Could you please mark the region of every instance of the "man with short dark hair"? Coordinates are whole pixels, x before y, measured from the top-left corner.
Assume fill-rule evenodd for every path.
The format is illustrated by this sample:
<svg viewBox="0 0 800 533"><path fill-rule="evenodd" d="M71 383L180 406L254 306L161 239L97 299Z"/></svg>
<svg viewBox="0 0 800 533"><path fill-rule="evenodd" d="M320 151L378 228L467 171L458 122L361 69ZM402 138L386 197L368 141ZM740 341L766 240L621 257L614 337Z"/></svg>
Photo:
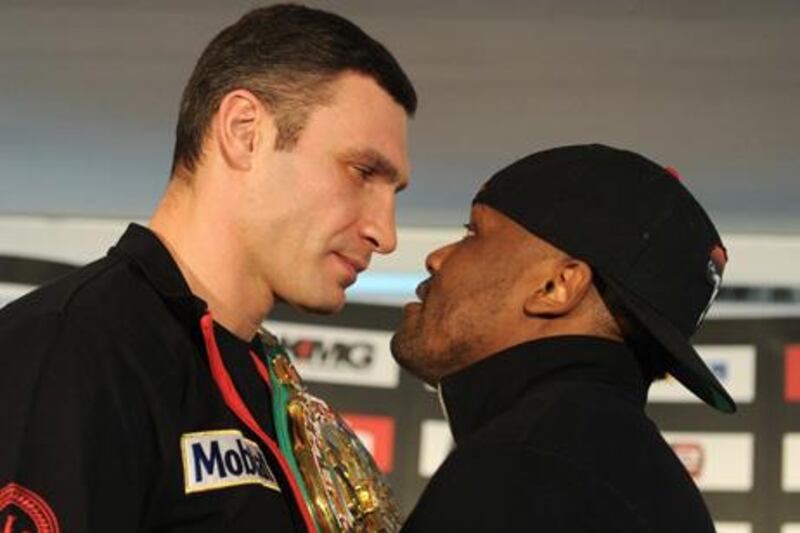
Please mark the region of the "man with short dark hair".
<svg viewBox="0 0 800 533"><path fill-rule="evenodd" d="M368 265L372 253L389 253L396 247L395 194L408 182L407 122L417 106L412 84L388 51L351 22L329 13L290 4L253 10L215 37L200 57L181 101L171 180L147 228L132 224L108 256L0 310L0 427L0 527L4 532L237 531L306 531L316 527L296 470L276 442L276 414L263 347L257 329L277 301L318 312L334 312L345 304L345 290Z"/></svg>
<svg viewBox="0 0 800 533"><path fill-rule="evenodd" d="M404 527L408 531L666 532L714 532L714 527L696 486L643 410L650 381L669 372L703 400L724 412L735 411L735 404L696 353L689 341L716 295L727 258L719 236L704 210L671 172L637 154L600 145L562 147L533 154L496 173L476 195L465 238L431 253L425 262L431 277L418 287L419 302L406 305L401 326L392 340L393 355L402 366L438 389L456 445L429 484Z"/></svg>

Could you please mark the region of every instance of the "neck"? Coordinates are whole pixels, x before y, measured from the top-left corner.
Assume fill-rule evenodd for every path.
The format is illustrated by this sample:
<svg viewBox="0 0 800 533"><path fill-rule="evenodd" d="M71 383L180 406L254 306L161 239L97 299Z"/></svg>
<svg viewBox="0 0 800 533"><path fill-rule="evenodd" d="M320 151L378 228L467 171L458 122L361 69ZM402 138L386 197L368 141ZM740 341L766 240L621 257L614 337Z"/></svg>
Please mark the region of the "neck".
<svg viewBox="0 0 800 533"><path fill-rule="evenodd" d="M226 207L212 199L225 197L206 193L193 186L203 177L196 175L189 180L178 178L172 179L166 192L149 223L150 228L166 246L194 294L206 302L215 320L238 337L248 341L252 338L260 324L273 307L274 297L268 286L247 265L245 252L242 248L240 237Z"/></svg>
<svg viewBox="0 0 800 533"><path fill-rule="evenodd" d="M557 337L585 336L619 342L623 342L623 337L617 332L607 329L598 327L596 324L574 323L553 324L551 323L537 330L536 334L529 336L527 340L537 340L546 338Z"/></svg>

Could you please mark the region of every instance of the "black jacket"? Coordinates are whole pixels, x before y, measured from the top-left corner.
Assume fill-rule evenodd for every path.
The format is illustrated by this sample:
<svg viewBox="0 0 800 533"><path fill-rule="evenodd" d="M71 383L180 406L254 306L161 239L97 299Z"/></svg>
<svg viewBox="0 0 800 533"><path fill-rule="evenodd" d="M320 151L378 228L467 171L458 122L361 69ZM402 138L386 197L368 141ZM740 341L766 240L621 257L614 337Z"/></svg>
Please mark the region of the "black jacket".
<svg viewBox="0 0 800 533"><path fill-rule="evenodd" d="M303 530L303 520L278 458L228 409L211 374L199 322L207 306L192 294L169 253L149 230L132 224L108 256L12 303L0 310L0 428L0 496L0 527L11 520L15 526L41 525L53 515L64 532L187 531L195 532ZM215 324L215 339L235 386L262 427L274 437L268 386L257 374L250 350L263 355L257 338L249 345Z"/></svg>
<svg viewBox="0 0 800 533"><path fill-rule="evenodd" d="M483 360L443 380L441 391L456 446L431 480L405 526L405 531L433 531L632 532L714 532L713 524L697 488L656 427L643 412L647 389L634 356L623 344L590 337L557 337L518 345Z"/></svg>

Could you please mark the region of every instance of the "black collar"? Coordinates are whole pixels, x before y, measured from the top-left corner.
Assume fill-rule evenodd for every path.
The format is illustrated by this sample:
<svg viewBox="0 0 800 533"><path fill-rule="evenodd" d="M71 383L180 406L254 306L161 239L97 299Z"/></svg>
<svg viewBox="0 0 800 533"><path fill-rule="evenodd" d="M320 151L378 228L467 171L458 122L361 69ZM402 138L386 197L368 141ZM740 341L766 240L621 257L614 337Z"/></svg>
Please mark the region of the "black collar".
<svg viewBox="0 0 800 533"><path fill-rule="evenodd" d="M635 356L624 344L596 337L580 336L560 336L523 343L503 350L443 379L440 387L442 398L454 438L458 443L489 421L508 409L529 389L543 389L556 383L573 382L603 383L622 390L630 401L643 407L646 400L647 387Z"/></svg>
<svg viewBox="0 0 800 533"><path fill-rule="evenodd" d="M109 255L121 257L134 264L175 313L177 317L193 331L198 328L198 322L207 309L206 303L193 294L174 260L165 246L151 230L132 222L115 246L109 250Z"/></svg>

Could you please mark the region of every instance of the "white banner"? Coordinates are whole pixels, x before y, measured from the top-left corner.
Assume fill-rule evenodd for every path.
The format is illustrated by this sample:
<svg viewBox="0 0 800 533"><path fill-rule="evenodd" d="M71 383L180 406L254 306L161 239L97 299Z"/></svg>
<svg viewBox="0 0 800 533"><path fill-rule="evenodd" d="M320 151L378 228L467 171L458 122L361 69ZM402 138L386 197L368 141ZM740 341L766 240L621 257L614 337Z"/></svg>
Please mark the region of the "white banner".
<svg viewBox="0 0 800 533"><path fill-rule="evenodd" d="M453 446L454 442L447 422L443 420L423 420L421 427L421 434L418 472L421 477L431 477L436 470L446 458Z"/></svg>
<svg viewBox="0 0 800 533"><path fill-rule="evenodd" d="M800 433L788 433L783 436L782 485L783 490L787 492L800 492Z"/></svg>
<svg viewBox="0 0 800 533"><path fill-rule="evenodd" d="M0 308L30 291L34 289L35 287L27 285L11 283L0 282Z"/></svg>
<svg viewBox="0 0 800 533"><path fill-rule="evenodd" d="M753 434L749 433L683 432L666 432L662 434L702 491L746 492L751 490L753 485Z"/></svg>
<svg viewBox="0 0 800 533"><path fill-rule="evenodd" d="M744 522L715 522L716 533L752 533L752 524Z"/></svg>
<svg viewBox="0 0 800 533"><path fill-rule="evenodd" d="M384 388L396 388L399 382L399 369L390 352L391 332L372 330L343 328L315 325L268 321L265 326L286 345L302 378L308 381L357 385Z"/></svg>
<svg viewBox="0 0 800 533"><path fill-rule="evenodd" d="M751 403L755 400L756 348L752 345L699 345L695 347L703 360L736 402L742 404ZM669 375L667 379L654 382L650 388L648 398L649 402L678 403L697 403L701 401L685 388L682 384Z"/></svg>

